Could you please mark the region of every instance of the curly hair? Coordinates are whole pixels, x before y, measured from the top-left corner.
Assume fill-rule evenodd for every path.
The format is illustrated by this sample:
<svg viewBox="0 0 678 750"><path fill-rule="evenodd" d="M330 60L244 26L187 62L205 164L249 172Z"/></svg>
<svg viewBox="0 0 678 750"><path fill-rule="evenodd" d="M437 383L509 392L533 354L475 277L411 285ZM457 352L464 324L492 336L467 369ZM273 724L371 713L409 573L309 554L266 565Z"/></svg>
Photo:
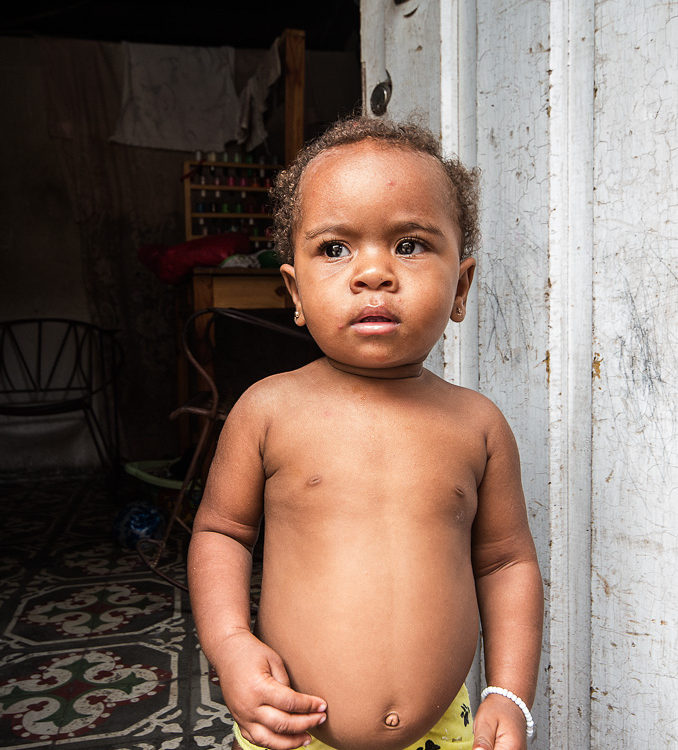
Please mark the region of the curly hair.
<svg viewBox="0 0 678 750"><path fill-rule="evenodd" d="M354 144L368 139L385 144L430 155L439 162L450 184L455 219L459 225L462 237L461 258L469 257L477 248L480 238L478 222L478 184L479 170L466 168L456 157L448 159L443 158L439 142L429 130L413 123L393 123L363 116L340 120L301 150L292 164L278 174L271 192L274 219L273 236L278 254L284 263L294 263L294 247L293 236L300 217L301 203L300 184L304 173L310 162L323 152L344 145Z"/></svg>

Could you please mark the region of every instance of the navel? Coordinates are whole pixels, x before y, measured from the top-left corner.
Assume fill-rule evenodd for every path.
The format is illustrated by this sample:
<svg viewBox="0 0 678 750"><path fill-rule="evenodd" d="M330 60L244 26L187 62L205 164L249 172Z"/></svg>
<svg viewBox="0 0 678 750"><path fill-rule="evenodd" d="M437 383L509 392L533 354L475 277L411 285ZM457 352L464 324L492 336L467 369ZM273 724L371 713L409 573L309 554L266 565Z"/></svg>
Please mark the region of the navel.
<svg viewBox="0 0 678 750"><path fill-rule="evenodd" d="M323 478L319 475L313 475L307 480L306 484L310 487L315 486L321 483L322 479Z"/></svg>
<svg viewBox="0 0 678 750"><path fill-rule="evenodd" d="M400 718L397 712L391 711L384 717L384 721L385 725L391 728L397 727L400 723Z"/></svg>

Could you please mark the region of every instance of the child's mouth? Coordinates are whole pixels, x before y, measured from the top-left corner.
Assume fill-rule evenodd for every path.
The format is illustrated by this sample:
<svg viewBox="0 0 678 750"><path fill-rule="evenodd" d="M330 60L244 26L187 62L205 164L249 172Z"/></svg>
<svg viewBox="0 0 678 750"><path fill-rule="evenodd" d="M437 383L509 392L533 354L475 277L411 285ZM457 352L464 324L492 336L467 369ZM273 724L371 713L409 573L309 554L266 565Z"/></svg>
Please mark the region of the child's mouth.
<svg viewBox="0 0 678 750"><path fill-rule="evenodd" d="M352 329L360 334L369 335L376 335L389 333L395 330L399 324L399 320L388 310L380 307L376 308L364 308L354 319L351 324Z"/></svg>

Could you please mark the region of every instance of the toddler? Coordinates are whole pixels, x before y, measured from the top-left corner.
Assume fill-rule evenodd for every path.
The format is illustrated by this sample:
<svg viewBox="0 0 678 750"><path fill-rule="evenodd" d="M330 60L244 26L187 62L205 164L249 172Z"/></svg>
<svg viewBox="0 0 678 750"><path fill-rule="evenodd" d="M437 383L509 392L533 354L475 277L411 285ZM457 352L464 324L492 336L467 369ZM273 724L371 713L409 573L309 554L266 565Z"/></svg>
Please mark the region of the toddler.
<svg viewBox="0 0 678 750"><path fill-rule="evenodd" d="M501 412L481 394L445 382L422 366L449 321L462 322L476 263L471 255L477 240L476 176L455 160L443 160L436 139L422 128L357 117L337 124L303 151L278 180L274 191L276 242L285 262L280 269L293 301L297 325L306 326L325 356L298 370L272 376L252 386L234 406L223 429L194 527L189 556L189 585L201 646L219 675L225 701L235 721L234 735L241 748L336 750L523 750L532 727L529 707L534 699L541 640L543 587L526 515L516 443ZM489 690L472 720L464 681L475 653L481 619ZM250 628L249 588L252 552L263 514L266 518L261 599L254 633Z"/></svg>

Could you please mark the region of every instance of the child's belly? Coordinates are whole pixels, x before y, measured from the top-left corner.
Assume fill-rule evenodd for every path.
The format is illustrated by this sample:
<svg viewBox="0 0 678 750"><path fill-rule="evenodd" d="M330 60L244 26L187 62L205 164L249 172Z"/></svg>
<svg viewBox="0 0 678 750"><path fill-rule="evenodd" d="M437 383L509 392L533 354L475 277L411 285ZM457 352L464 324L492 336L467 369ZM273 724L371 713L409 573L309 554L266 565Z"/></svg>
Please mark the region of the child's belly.
<svg viewBox="0 0 678 750"><path fill-rule="evenodd" d="M375 527L355 529L335 527L331 536L324 536L321 529L294 544L286 527L278 544L276 524L267 525L263 586L256 634L282 656L295 689L325 699L328 706L328 721L312 733L327 744L339 750L395 750L416 742L435 724L454 699L466 676L474 655L478 634L478 615L469 549L469 529L445 524L423 535L403 521L386 532Z"/></svg>

